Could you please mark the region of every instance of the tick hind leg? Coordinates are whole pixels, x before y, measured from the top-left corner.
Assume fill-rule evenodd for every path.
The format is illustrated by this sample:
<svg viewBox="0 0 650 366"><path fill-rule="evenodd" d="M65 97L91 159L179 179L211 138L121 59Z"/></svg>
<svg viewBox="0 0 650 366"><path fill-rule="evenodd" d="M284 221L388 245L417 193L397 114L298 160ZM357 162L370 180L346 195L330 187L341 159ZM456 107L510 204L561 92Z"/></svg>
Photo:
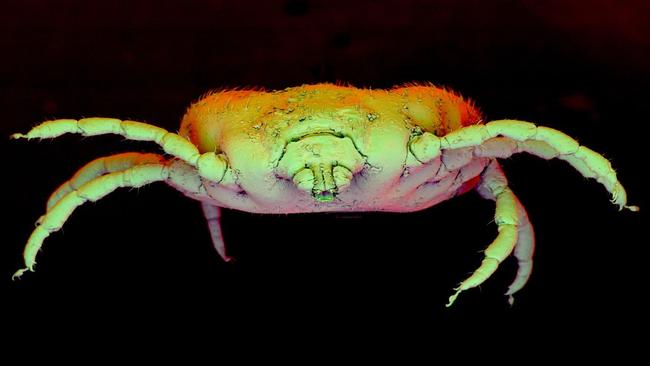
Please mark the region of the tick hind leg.
<svg viewBox="0 0 650 366"><path fill-rule="evenodd" d="M203 212L207 222L213 244L216 250L223 260L227 262L231 261L233 258L227 255L226 248L222 233L221 224L221 207L211 205L204 202L201 202Z"/></svg>
<svg viewBox="0 0 650 366"><path fill-rule="evenodd" d="M528 280L532 272L533 264L533 256L535 248L535 236L533 227L529 220L526 210L521 203L517 199L517 210L519 219L518 234L517 242L513 252L518 264L518 268L516 276L506 293L510 305L514 304L514 299L513 295L524 287Z"/></svg>
<svg viewBox="0 0 650 366"><path fill-rule="evenodd" d="M211 196L206 191L202 181L197 171L197 169L180 160L171 160L169 166L169 175L167 183L187 196L196 200L201 201L202 209L207 222L213 244L219 255L227 262L233 259L227 255L221 228L221 208L205 202L213 200Z"/></svg>
<svg viewBox="0 0 650 366"><path fill-rule="evenodd" d="M514 251L520 265L516 278L507 293L510 297L525 284L532 268L532 258L534 243L532 228L526 215L525 210L507 184L507 180L496 160L492 160L483 173L477 189L481 196L496 201L495 222L498 226L498 236L487 248L484 252L484 258L479 268L475 271L456 288L456 292L450 297L447 306L451 306L461 292L479 286L495 272L501 262L507 258Z"/></svg>
<svg viewBox="0 0 650 366"><path fill-rule="evenodd" d="M44 240L51 234L60 229L74 210L85 202L98 200L120 187L139 187L157 181L166 181L169 174L167 163L145 163L119 171L112 172L101 176L92 176L90 167L86 172L90 175L80 180L85 181L76 188L71 188L69 192L60 197L39 221L40 225L33 231L26 244L23 255L26 267L17 271L13 277L19 277L27 270L33 271L34 269L36 255L42 246Z"/></svg>

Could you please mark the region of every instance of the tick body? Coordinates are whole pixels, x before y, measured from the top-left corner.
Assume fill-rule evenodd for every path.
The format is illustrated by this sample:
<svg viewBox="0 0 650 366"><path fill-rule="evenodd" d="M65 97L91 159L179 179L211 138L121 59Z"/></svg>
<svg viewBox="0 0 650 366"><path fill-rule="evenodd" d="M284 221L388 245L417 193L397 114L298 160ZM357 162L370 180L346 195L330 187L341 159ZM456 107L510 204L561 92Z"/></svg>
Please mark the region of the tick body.
<svg viewBox="0 0 650 366"><path fill-rule="evenodd" d="M428 207L444 199L441 191L451 194L478 174L487 165L488 159L474 158L464 150L447 155L445 161L425 155L420 161L413 151L431 141L422 135L442 136L461 127L480 123L480 116L476 109L456 95L434 87L416 86L390 90L368 90L321 84L287 89L279 92L241 91L218 93L208 96L191 107L182 122L180 133L194 143L201 153L214 151L227 157L229 164L222 181L215 185L204 179L203 184L210 198L209 203L219 206L260 213L285 213L339 211L413 211Z"/></svg>
<svg viewBox="0 0 650 366"><path fill-rule="evenodd" d="M410 212L425 209L454 196L476 189L481 196L496 202L495 222L500 233L484 252L485 257L477 270L457 287L448 304L452 304L459 293L483 283L507 256L514 254L520 264L516 278L506 293L512 302L512 295L524 286L531 272L534 247L534 231L523 206L511 190L497 160L523 151L546 159L558 158L566 161L586 177L594 178L613 195L613 202L621 208L639 209L626 204L626 193L606 159L557 130L518 120L484 121L478 110L461 96L432 85L412 85L385 90L374 90L327 84L315 84L268 92L257 90L232 90L209 94L191 106L184 117L178 135L145 123L106 118L46 121L25 135L15 133L14 138L53 138L68 132L86 135L118 134L130 139L156 142L165 155L128 153L100 158L86 165L71 179L56 190L49 199L46 213L29 239L24 254L26 268L18 271L17 276L34 267L36 254L46 237L60 228L75 208L87 201L96 201L119 187L137 187L161 180L201 203L215 247L224 260L229 260L220 227L220 208L226 208L259 213L286 213L372 211Z"/></svg>

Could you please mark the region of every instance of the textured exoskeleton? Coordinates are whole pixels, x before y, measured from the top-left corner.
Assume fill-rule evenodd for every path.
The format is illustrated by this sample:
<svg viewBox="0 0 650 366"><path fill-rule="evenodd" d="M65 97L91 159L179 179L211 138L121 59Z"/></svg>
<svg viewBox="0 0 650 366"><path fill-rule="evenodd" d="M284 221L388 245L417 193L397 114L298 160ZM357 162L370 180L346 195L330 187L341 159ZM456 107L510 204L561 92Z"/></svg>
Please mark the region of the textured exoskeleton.
<svg viewBox="0 0 650 366"><path fill-rule="evenodd" d="M86 165L53 193L47 204L47 210L29 239L24 254L26 268L18 271L16 276L34 268L36 254L47 236L60 229L74 209L85 202L98 200L119 187L136 187L162 180L189 197L201 201L215 247L224 260L228 260L220 226L220 207L259 213L283 213L369 211L409 212L423 209L475 188L480 195L496 202L495 222L498 226L498 236L487 248L479 268L458 286L448 305L452 304L460 292L483 283L512 252L520 265L515 280L506 292L509 298L524 286L531 272L534 247L534 233L524 208L510 189L497 160L523 151L546 159L557 158L567 161L585 177L596 178L613 196L613 202L621 208L637 210L637 206L626 206L626 194L609 162L599 154L579 144L572 138L554 129L516 120L501 120L484 123L478 110L460 96L432 85L412 85L385 90L373 90L328 84L316 84L269 92L254 90L232 90L209 94L191 106L184 117L178 134L145 123L106 118L47 121L24 134L14 134L14 138L53 138L69 132L85 135L118 134L128 139L156 142L167 155L127 153L101 158Z"/></svg>

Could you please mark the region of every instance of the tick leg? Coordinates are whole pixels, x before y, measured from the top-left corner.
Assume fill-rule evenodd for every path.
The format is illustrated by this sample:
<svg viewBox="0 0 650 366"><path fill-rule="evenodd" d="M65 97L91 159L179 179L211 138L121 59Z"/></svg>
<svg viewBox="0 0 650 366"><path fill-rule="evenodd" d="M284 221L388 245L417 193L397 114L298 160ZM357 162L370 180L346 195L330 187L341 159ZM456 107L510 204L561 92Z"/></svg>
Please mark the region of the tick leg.
<svg viewBox="0 0 650 366"><path fill-rule="evenodd" d="M226 254L226 248L222 233L220 220L221 216L221 207L204 202L212 200L205 190L201 179L198 175L195 168L179 160L172 160L169 165L169 174L167 183L187 196L193 199L201 201L202 209L207 222L213 244L219 255L227 262L233 259Z"/></svg>
<svg viewBox="0 0 650 366"><path fill-rule="evenodd" d="M533 264L533 257L535 246L535 236L532 224L530 222L526 211L522 204L517 199L517 211L519 216L518 239L514 251L514 255L518 262L518 268L516 276L513 282L509 287L505 295L508 296L508 302L512 305L514 301L513 295L524 287L528 280L532 272Z"/></svg>
<svg viewBox="0 0 650 366"><path fill-rule="evenodd" d="M147 154L132 152L128 152L95 159L90 162L77 171L72 178L61 185L52 193L47 202L47 212L63 197L72 191L76 190L81 186L89 181L105 174L125 170L134 166L149 163L158 163L162 164L165 160L161 155L155 154Z"/></svg>
<svg viewBox="0 0 650 366"><path fill-rule="evenodd" d="M447 307L451 306L461 292L480 285L490 277L496 270L499 264L511 254L518 241L520 221L520 214L518 210L518 199L508 187L506 178L497 161L493 160L483 173L477 189L482 196L496 201L495 223L498 227L498 234L496 238L487 248L484 252L484 258L479 268L473 272L471 276L465 280L456 288L456 292L450 297Z"/></svg>
<svg viewBox="0 0 650 366"><path fill-rule="evenodd" d="M180 160L173 160L169 162L169 171L167 183L187 196L193 199L201 201L202 210L207 221L208 226L213 244L219 255L227 262L231 261L233 258L227 255L226 248L222 233L220 220L221 216L221 207L204 202L212 200L206 191L200 178L195 168Z"/></svg>
<svg viewBox="0 0 650 366"><path fill-rule="evenodd" d="M213 244L218 253L226 263L232 260L232 257L228 256L226 252L226 248L222 233L221 224L221 208L201 201L202 210L207 221Z"/></svg>
<svg viewBox="0 0 650 366"><path fill-rule="evenodd" d="M410 145L410 150L418 160L425 162L437 157L446 150L450 150L474 147L474 154L478 157L506 157L519 152L527 152L546 159L558 158L566 161L587 178L594 178L606 188L612 195L612 202L621 209L626 208L633 211L638 211L638 206L628 206L626 193L609 161L601 155L586 147L581 145L571 137L557 130L548 127L538 126L529 122L513 120L499 120L480 125L467 126L451 132L443 137L439 137L427 132L412 141Z"/></svg>
<svg viewBox="0 0 650 366"><path fill-rule="evenodd" d="M518 262L518 270L515 278L505 295L509 297L508 301L512 304L514 300L513 295L524 287L528 280L532 271L533 265L533 257L535 246L535 236L533 227L529 220L528 215L524 207L516 197L516 208L519 222L517 236L517 242L513 253ZM484 181L487 173L500 181L507 182L505 175L498 164L485 172L482 178ZM478 191L484 198L494 200L492 193L483 189L478 189ZM496 164L495 160L490 164Z"/></svg>
<svg viewBox="0 0 650 366"><path fill-rule="evenodd" d="M25 271L34 271L35 258L45 239L52 233L58 231L76 208L88 201L97 201L120 187L139 187L157 181L165 181L168 176L168 167L164 164L152 163L132 167L122 171L110 173L90 180L83 184L78 188L71 191L60 199L42 218L41 223L32 233L28 240L23 255L26 267L17 271L13 277L20 277Z"/></svg>
<svg viewBox="0 0 650 366"><path fill-rule="evenodd" d="M43 122L25 134L15 133L11 137L16 139L21 138L53 138L68 133L75 133L90 136L109 134L118 134L130 140L149 141L155 142L163 148L164 152L184 161L197 169L201 176L212 181L221 182L228 166L224 155L213 152L200 153L194 144L177 134L169 132L163 128L140 122L107 118L86 118L81 120L67 119L62 119Z"/></svg>

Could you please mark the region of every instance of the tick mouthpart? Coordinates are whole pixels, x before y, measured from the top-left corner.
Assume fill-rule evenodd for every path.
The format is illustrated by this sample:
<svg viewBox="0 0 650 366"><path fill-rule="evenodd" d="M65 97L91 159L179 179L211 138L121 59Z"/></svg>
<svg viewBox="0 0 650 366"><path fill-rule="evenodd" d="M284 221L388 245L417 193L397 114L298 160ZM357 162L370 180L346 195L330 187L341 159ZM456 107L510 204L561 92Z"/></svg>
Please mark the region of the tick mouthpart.
<svg viewBox="0 0 650 366"><path fill-rule="evenodd" d="M314 197L317 201L322 202L332 202L334 198L335 194L333 191L327 190L325 190L314 194Z"/></svg>
<svg viewBox="0 0 650 366"><path fill-rule="evenodd" d="M297 188L308 194L317 202L331 202L340 193L350 186L354 173L361 170L365 161L356 149L351 139L344 137L339 137L328 133L322 134L310 135L299 140L288 143L285 151L276 168L276 176L291 179Z"/></svg>
<svg viewBox="0 0 650 366"><path fill-rule="evenodd" d="M326 164L318 164L305 168L300 171L293 177L293 181L297 188L310 193L314 200L321 203L332 202L338 193L349 186L352 173L346 168L339 166L333 166Z"/></svg>

